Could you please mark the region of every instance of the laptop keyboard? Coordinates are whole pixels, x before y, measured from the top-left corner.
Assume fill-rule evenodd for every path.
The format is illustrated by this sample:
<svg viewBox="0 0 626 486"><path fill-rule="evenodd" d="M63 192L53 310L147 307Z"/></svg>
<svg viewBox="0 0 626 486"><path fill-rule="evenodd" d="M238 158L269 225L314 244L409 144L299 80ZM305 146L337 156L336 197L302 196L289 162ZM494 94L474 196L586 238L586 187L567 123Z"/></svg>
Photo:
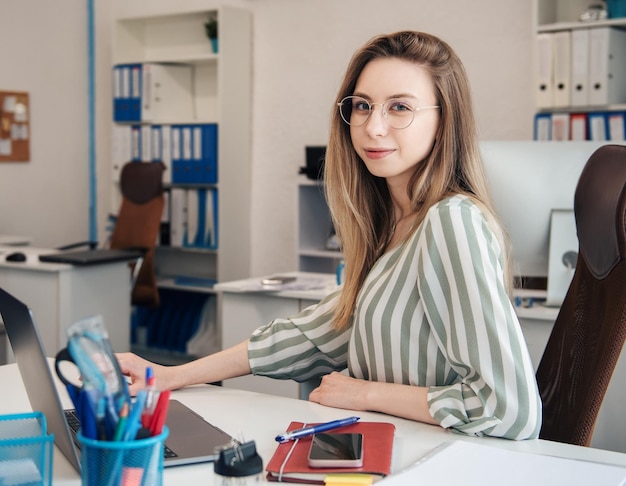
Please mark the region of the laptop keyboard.
<svg viewBox="0 0 626 486"><path fill-rule="evenodd" d="M75 436L80 427L80 422L77 415L76 411L73 409L64 410L66 420L69 427L73 434ZM174 458L179 456L166 445L164 443L164 459Z"/></svg>

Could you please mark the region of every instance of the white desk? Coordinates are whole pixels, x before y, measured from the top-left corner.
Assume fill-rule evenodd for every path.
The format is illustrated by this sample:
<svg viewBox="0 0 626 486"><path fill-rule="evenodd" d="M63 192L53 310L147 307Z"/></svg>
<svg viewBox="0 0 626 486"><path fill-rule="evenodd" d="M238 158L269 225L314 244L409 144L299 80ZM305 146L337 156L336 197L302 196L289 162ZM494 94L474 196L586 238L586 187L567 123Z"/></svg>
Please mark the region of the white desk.
<svg viewBox="0 0 626 486"><path fill-rule="evenodd" d="M26 304L31 309L46 351L49 356L54 356L58 350L64 347L67 341L66 329L79 319L91 315L102 314L113 346L116 351L130 350L130 275L127 262L117 262L85 266L79 266L39 262L38 254L55 252L55 250L24 247L19 249L27 255L27 262L5 262L4 254L17 250L13 247L0 247L0 286ZM7 359L12 362L12 355L9 350ZM1 349L6 350L6 343Z"/></svg>
<svg viewBox="0 0 626 486"><path fill-rule="evenodd" d="M328 421L355 414L365 421L387 421L396 424L396 434L392 466L392 474L410 465L442 442L449 440L466 440L503 448L605 463L626 466L626 454L605 451L539 440L515 441L488 438L474 438L462 436L435 426L428 425L375 413L357 412L326 407L311 402L209 385L203 385L175 391L172 396L184 403L212 423L239 439L254 440L265 467L276 447L274 437L286 427L291 420L299 420L307 422ZM0 413L4 414L31 411L16 364L0 366L0 381L3 385L3 390L11 395L11 400L0 400ZM214 485L221 484L213 473L213 465L209 463L190 466L166 468L164 474L164 485ZM54 453L54 486L77 486L81 483L78 475L56 447ZM65 406L70 406L69 398L59 383L60 395ZM523 474L522 470L513 474Z"/></svg>

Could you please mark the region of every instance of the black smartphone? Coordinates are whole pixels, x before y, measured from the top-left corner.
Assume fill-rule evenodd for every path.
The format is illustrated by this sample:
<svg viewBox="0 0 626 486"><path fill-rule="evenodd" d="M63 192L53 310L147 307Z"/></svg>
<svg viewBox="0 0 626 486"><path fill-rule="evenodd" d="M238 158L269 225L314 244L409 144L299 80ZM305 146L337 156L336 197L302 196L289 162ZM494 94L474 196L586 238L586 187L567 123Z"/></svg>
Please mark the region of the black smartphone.
<svg viewBox="0 0 626 486"><path fill-rule="evenodd" d="M311 468L355 468L363 466L363 435L359 433L319 433L314 435L311 444L308 457L308 463Z"/></svg>

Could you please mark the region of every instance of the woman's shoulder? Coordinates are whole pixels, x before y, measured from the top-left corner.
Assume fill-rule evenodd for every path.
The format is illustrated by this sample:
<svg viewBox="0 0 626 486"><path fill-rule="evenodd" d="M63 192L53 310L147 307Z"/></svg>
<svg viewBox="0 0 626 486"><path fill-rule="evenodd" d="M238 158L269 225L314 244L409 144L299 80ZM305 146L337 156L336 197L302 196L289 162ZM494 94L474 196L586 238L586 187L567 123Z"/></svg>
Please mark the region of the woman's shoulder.
<svg viewBox="0 0 626 486"><path fill-rule="evenodd" d="M430 207L426 216L442 215L456 209L462 212L469 212L466 214L483 214L481 207L477 201L468 195L460 194L457 194L449 196L442 199Z"/></svg>

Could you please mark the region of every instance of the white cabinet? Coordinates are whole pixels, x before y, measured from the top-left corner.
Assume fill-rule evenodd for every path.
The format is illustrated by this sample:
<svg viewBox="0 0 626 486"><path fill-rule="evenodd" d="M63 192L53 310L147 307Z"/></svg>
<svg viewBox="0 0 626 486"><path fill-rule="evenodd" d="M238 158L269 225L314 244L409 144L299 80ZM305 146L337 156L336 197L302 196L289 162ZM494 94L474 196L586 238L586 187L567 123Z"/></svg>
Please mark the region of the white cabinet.
<svg viewBox="0 0 626 486"><path fill-rule="evenodd" d="M342 258L340 250L330 249L328 242L333 232L333 228L329 211L324 194L323 182L303 178L298 183L298 270L309 272L334 273Z"/></svg>

